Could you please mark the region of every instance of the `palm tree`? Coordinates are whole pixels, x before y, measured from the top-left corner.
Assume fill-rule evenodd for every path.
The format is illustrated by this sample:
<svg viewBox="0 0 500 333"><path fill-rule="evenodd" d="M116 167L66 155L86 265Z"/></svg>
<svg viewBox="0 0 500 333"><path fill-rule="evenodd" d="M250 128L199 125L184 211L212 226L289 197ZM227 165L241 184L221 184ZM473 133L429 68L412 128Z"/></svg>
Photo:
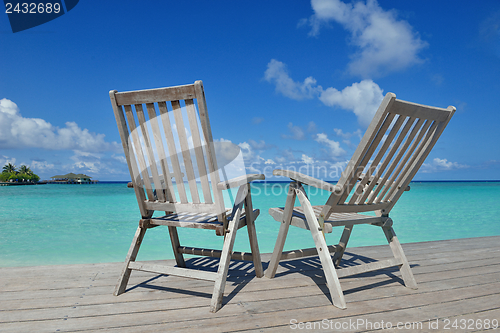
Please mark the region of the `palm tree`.
<svg viewBox="0 0 500 333"><path fill-rule="evenodd" d="M16 166L10 163L9 163L5 165L2 170L3 170L3 172L11 173L15 173L16 171Z"/></svg>
<svg viewBox="0 0 500 333"><path fill-rule="evenodd" d="M31 169L27 166L25 165L21 165L20 169L19 167L19 172L22 173L29 175L32 175L33 173Z"/></svg>

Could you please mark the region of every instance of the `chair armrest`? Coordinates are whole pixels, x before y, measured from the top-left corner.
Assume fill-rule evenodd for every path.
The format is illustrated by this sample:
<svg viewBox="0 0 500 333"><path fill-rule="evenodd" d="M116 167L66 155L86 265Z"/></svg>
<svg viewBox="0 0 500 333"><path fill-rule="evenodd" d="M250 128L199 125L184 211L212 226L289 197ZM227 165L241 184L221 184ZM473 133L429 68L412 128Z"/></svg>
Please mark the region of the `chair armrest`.
<svg viewBox="0 0 500 333"><path fill-rule="evenodd" d="M287 170L277 169L273 171L273 175L278 176L283 176L298 181L307 185L311 186L332 192L334 192L337 190L341 190L340 186L334 185L312 177L305 175L295 171Z"/></svg>
<svg viewBox="0 0 500 333"><path fill-rule="evenodd" d="M245 175L237 177L227 181L218 183L217 186L220 189L224 190L235 187L239 187L240 186L251 182L255 180L264 180L265 176L262 174L248 174L250 175Z"/></svg>

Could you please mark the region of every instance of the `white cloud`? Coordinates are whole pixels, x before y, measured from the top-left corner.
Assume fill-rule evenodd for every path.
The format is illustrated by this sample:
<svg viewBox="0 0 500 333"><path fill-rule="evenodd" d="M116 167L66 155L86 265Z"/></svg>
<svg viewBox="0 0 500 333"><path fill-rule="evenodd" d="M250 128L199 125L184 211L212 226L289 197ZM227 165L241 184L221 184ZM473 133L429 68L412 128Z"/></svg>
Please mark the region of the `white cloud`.
<svg viewBox="0 0 500 333"><path fill-rule="evenodd" d="M307 164L311 164L314 163L314 159L304 154L303 153L301 159L303 163Z"/></svg>
<svg viewBox="0 0 500 333"><path fill-rule="evenodd" d="M281 164L284 163L289 163L297 160L296 159L296 158L292 151L289 149L285 149L281 151L278 153L282 156L275 156L276 163L277 162Z"/></svg>
<svg viewBox="0 0 500 333"><path fill-rule="evenodd" d="M126 159L124 155L119 155L113 154L111 157L111 158L120 162L120 163L127 164L127 163Z"/></svg>
<svg viewBox="0 0 500 333"><path fill-rule="evenodd" d="M312 121L310 121L308 125L307 131L310 132L315 132L317 131L317 127L315 123Z"/></svg>
<svg viewBox="0 0 500 333"><path fill-rule="evenodd" d="M324 133L318 133L315 139L318 143L322 143L323 144L329 148L328 152L331 157L335 159L346 154L346 151L340 147L340 143L336 141L328 139L327 135Z"/></svg>
<svg viewBox="0 0 500 333"><path fill-rule="evenodd" d="M121 145L115 142L106 142L104 134L91 133L88 129L82 129L74 122L66 122L66 127L62 128L57 127L42 119L38 118L26 118L22 116L17 105L13 102L5 98L0 100L0 148L14 149L31 148L41 148L53 150L77 150L89 152L115 151L117 152L121 150Z"/></svg>
<svg viewBox="0 0 500 333"><path fill-rule="evenodd" d="M429 163L424 163L422 166L422 172L425 173L431 173L443 171L448 171L458 169L470 168L469 167L468 165L463 165L456 162L452 162L445 159L435 158Z"/></svg>
<svg viewBox="0 0 500 333"><path fill-rule="evenodd" d="M309 99L315 97L318 93L318 88L316 85L316 80L312 77L306 78L303 83L293 81L289 75L285 64L279 61L272 59L268 64L264 79L270 83L274 83L276 87L276 91L281 93L285 96L296 100Z"/></svg>
<svg viewBox="0 0 500 333"><path fill-rule="evenodd" d="M265 159L258 155L253 148L252 145L246 142L243 142L238 144L238 145L241 150L243 158L246 164L260 163L264 161L265 161Z"/></svg>
<svg viewBox="0 0 500 333"><path fill-rule="evenodd" d="M422 62L417 54L428 44L420 39L408 22L398 19L395 11L386 11L380 7L376 0L361 1L354 3L345 3L339 0L312 0L311 3L314 13L309 20L312 28L310 35L317 36L321 27L333 21L338 23L351 33L350 43L357 48L357 52L351 56L352 60L348 67L349 73L366 78L377 76L404 69L414 64Z"/></svg>
<svg viewBox="0 0 500 333"><path fill-rule="evenodd" d="M359 129L351 133L345 132L344 133L342 129L334 128L334 131L336 135L345 139L349 139L354 136L356 136L360 138L361 140L361 130Z"/></svg>
<svg viewBox="0 0 500 333"><path fill-rule="evenodd" d="M7 164L10 163L14 165L15 165L16 158L10 157L3 155L1 156L0 157L0 167L2 167Z"/></svg>
<svg viewBox="0 0 500 333"><path fill-rule="evenodd" d="M362 133L360 129L357 130L351 133L347 132L344 132L342 129L334 128L334 131L336 135L344 139L341 141L350 148L354 149L356 146L351 140L352 137L357 137L360 141L362 137Z"/></svg>
<svg viewBox="0 0 500 333"><path fill-rule="evenodd" d="M431 76L431 81L437 86L441 86L444 81L444 79L443 75L439 74L435 74Z"/></svg>
<svg viewBox="0 0 500 333"><path fill-rule="evenodd" d="M270 165L276 164L272 159L268 159L263 163Z"/></svg>
<svg viewBox="0 0 500 333"><path fill-rule="evenodd" d="M485 43L484 45L498 57L500 57L500 46L499 42L500 38L500 10L492 12L480 25L479 34L480 39Z"/></svg>
<svg viewBox="0 0 500 333"><path fill-rule="evenodd" d="M340 91L335 88L331 87L325 90L320 86L315 86L317 81L310 77L312 83L309 87L307 97L312 97L316 96L326 105L332 107L340 107L346 110L353 111L357 117L359 122L363 127L367 127L372 119L379 105L383 98L383 91L376 83L371 80L364 80L347 87ZM282 92L284 95L293 99L300 99L296 96L305 96L299 92L301 84L292 80L285 72L286 77L287 87L293 88L283 88L278 81L268 80L270 82L276 84L276 90ZM288 126L293 135L282 135L283 138L300 140L304 139L304 131L299 127L289 123ZM315 131L316 127L312 121L308 127L308 131ZM268 65L268 69L266 72L266 77L269 70L269 66L274 62L284 66L284 64L273 59Z"/></svg>
<svg viewBox="0 0 500 333"><path fill-rule="evenodd" d="M243 143L238 144L243 154L244 159L246 160L253 159L255 155L250 145L246 142L241 142Z"/></svg>
<svg viewBox="0 0 500 333"><path fill-rule="evenodd" d="M258 142L254 140L251 139L247 141L253 149L258 150L267 150L272 148L275 146L267 144L264 140L261 140Z"/></svg>
<svg viewBox="0 0 500 333"><path fill-rule="evenodd" d="M106 166L105 164L101 162L101 155L99 154L92 153L76 150L75 149L74 155L69 158L75 162L71 165L66 166L73 170L78 170L78 172L85 172L92 173L96 174L100 172L102 168Z"/></svg>
<svg viewBox="0 0 500 333"><path fill-rule="evenodd" d="M376 83L371 80L364 80L358 83L354 83L341 91L331 87L321 92L321 94L319 98L325 105L333 107L337 106L347 110L353 111L357 117L360 125L367 127L371 121L379 106L383 98L383 91Z"/></svg>
<svg viewBox="0 0 500 333"><path fill-rule="evenodd" d="M39 161L33 160L30 165L30 168L35 171L43 172L47 172L55 169L55 165L46 161Z"/></svg>
<svg viewBox="0 0 500 333"><path fill-rule="evenodd" d="M286 139L303 140L305 139L305 135L303 130L298 126L294 126L293 123L290 122L287 127L291 133L291 135L282 135L282 138Z"/></svg>
<svg viewBox="0 0 500 333"><path fill-rule="evenodd" d="M260 117L256 117L252 118L252 124L259 124L263 122L264 120L264 118Z"/></svg>
<svg viewBox="0 0 500 333"><path fill-rule="evenodd" d="M222 138L218 140L216 138L214 141L214 146L216 158L219 167L229 164L239 157L245 157L245 153L241 146L235 144L228 140ZM245 149L248 145L248 150L250 150L250 147L246 142L242 144ZM241 152L244 155L240 155Z"/></svg>
<svg viewBox="0 0 500 333"><path fill-rule="evenodd" d="M42 173L49 177L55 174L64 174L69 172L78 173L83 173L91 176L95 179L109 178L123 180L129 179L130 176L126 167L122 163L116 162L121 160L119 155L106 156L100 153L91 153L82 151L74 150L72 155L65 159L63 163L55 164L44 161L40 162L36 161L32 161L31 165Z"/></svg>

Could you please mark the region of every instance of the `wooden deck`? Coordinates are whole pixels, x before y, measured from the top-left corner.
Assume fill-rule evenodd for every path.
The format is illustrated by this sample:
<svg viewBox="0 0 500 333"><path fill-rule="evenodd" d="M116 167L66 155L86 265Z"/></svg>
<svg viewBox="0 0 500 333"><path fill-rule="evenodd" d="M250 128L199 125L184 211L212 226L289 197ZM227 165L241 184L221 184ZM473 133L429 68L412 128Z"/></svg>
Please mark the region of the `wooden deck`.
<svg viewBox="0 0 500 333"><path fill-rule="evenodd" d="M500 236L407 244L403 245L419 287L417 291L403 287L398 270L392 269L341 279L347 303L347 310L342 310L332 307L317 257L281 262L275 279L257 279L252 273L252 263L232 261L222 309L215 314L209 312L213 282L202 281L133 271L129 291L115 298L112 294L122 263L8 268L0 268L0 332L75 332L79 331L122 332L216 332L239 331L261 332L314 331L371 331L392 324L393 332L397 325L410 331L444 332L481 331L487 322L500 321ZM349 248L346 254L347 264L391 257L388 246ZM208 268L215 267L213 258L189 259L189 264L201 264ZM465 322L468 328L457 330L452 326L456 318L458 328ZM264 264L269 260L270 255L263 255ZM447 318L450 322L446 330Z"/></svg>

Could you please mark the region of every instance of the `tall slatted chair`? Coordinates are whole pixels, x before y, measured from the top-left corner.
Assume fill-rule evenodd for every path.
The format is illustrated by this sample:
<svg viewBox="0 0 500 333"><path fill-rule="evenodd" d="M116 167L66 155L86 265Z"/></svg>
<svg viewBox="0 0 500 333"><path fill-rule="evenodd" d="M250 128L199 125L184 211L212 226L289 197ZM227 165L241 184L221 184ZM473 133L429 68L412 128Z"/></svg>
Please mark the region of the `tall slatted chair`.
<svg viewBox="0 0 500 333"><path fill-rule="evenodd" d="M263 274L254 221L259 214L259 209L253 209L250 191L250 181L264 179L263 175L245 175L221 183L202 82L197 80L194 84L155 89L124 92L110 91L110 96L140 211L142 216L125 261L125 265L114 293L118 295L125 291L132 270L187 277L215 282L210 309L214 313L222 306L223 294L231 258L253 261L256 276L262 278ZM168 226L169 232L177 267L135 261L140 246L147 230L159 226ZM177 231L178 227L210 229L223 238L222 250L218 250L181 246ZM220 257L218 272L192 268L187 268L182 254ZM251 253L232 252L237 230L246 225L248 231ZM224 202L223 189L238 188L233 207L227 209Z"/></svg>
<svg viewBox="0 0 500 333"><path fill-rule="evenodd" d="M387 93L354 154L336 185L331 184L290 170L274 170L273 175L284 176L291 178L285 207L272 208L268 211L274 219L281 223L275 247L265 276L271 279L275 276L280 260L291 259L314 255L318 255L323 269L334 307L346 308L346 302L338 278L398 266L406 287L416 289L417 285L405 255L394 231L389 213L405 190L409 189L410 182L428 155L455 112L455 108L451 106L445 109L416 104L396 99L395 94ZM393 252L394 258L357 265L344 268L340 268L341 261L354 225L369 224L381 227ZM315 248L283 252L286 238L290 225L309 230L315 243ZM325 205L312 206L304 189L303 184L331 192ZM328 247L323 233L331 232L334 226L344 226L343 232L338 244ZM294 208L296 197L301 205Z"/></svg>

